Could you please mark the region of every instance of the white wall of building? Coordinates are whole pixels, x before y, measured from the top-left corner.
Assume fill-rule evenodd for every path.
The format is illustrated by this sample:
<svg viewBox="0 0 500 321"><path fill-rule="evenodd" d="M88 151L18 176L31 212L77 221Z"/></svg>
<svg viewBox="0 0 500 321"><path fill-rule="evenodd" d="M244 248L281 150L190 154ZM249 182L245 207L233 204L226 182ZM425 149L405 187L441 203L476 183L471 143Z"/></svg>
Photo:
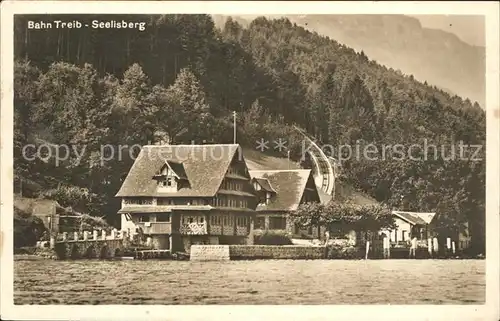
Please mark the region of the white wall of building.
<svg viewBox="0 0 500 321"><path fill-rule="evenodd" d="M132 220L127 220L127 218L126 214L121 214L121 230L123 231L127 231L129 228L131 232L134 231L135 231L136 226Z"/></svg>
<svg viewBox="0 0 500 321"><path fill-rule="evenodd" d="M408 241L410 236L412 225L407 222L399 218L400 217L395 217L394 220L396 225L396 229L392 230L385 230L381 232L387 235L387 233L390 237L391 242Z"/></svg>

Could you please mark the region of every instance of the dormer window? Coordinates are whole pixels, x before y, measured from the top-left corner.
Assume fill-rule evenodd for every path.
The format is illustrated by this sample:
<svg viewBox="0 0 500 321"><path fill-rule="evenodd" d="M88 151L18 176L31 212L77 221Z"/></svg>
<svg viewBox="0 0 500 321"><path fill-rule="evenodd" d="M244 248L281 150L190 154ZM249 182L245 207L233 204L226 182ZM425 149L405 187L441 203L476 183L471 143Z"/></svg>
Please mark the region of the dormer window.
<svg viewBox="0 0 500 321"><path fill-rule="evenodd" d="M184 164L172 161L167 161L156 173L153 177L153 179L157 180L159 192L163 192L168 193L177 192L179 188L189 187L189 182L183 165Z"/></svg>
<svg viewBox="0 0 500 321"><path fill-rule="evenodd" d="M170 187L174 186L174 182L173 177L166 177L163 181L162 183L163 187Z"/></svg>
<svg viewBox="0 0 500 321"><path fill-rule="evenodd" d="M162 177L158 184L160 191L167 192L176 192L177 190L177 182L176 178L172 176L167 174L166 176Z"/></svg>
<svg viewBox="0 0 500 321"><path fill-rule="evenodd" d="M266 204L269 204L271 197L271 192L267 191L266 194Z"/></svg>

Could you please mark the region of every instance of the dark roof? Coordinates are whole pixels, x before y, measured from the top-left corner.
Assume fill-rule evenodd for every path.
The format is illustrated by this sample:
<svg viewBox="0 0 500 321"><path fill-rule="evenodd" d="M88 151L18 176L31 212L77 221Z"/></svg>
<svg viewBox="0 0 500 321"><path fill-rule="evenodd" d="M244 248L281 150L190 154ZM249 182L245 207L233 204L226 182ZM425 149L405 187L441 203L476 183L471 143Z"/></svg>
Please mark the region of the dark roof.
<svg viewBox="0 0 500 321"><path fill-rule="evenodd" d="M211 197L215 195L220 186L222 181L235 154L239 147L237 144L229 144L225 145L148 145L143 147L116 196L121 197L148 196L152 197L156 196L171 197ZM157 190L157 181L152 178L158 170L167 160L172 164L178 163L182 164L189 183L190 188L182 188L178 191L174 193L159 193Z"/></svg>
<svg viewBox="0 0 500 321"><path fill-rule="evenodd" d="M397 216L406 221L414 225L426 225L430 223L434 217L435 213L427 213L413 212L393 211L392 213Z"/></svg>
<svg viewBox="0 0 500 321"><path fill-rule="evenodd" d="M257 177L253 179L261 186L263 190L270 192L276 193L276 192L267 178L257 178Z"/></svg>
<svg viewBox="0 0 500 321"><path fill-rule="evenodd" d="M252 178L266 178L270 183L276 192L276 195L273 196L268 204L260 205L257 207L257 211L287 211L296 210L299 205L306 186L307 181L311 174L311 170L305 169L300 170L267 170L249 171Z"/></svg>

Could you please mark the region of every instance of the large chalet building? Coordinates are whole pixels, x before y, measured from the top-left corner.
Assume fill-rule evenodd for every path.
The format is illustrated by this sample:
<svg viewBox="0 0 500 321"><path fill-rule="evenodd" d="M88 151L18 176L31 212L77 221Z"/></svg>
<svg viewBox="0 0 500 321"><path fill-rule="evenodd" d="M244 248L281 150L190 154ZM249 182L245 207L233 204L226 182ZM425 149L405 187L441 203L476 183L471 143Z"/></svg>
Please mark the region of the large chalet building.
<svg viewBox="0 0 500 321"><path fill-rule="evenodd" d="M152 242L152 246L157 249L169 249L173 252L189 252L191 244L253 244L252 232L256 205L257 205L255 191L251 183L251 178L242 154L241 148L236 143L227 145L152 145L144 146L134 163L116 196L122 198L122 206L119 212L122 217L122 230L138 231Z"/></svg>

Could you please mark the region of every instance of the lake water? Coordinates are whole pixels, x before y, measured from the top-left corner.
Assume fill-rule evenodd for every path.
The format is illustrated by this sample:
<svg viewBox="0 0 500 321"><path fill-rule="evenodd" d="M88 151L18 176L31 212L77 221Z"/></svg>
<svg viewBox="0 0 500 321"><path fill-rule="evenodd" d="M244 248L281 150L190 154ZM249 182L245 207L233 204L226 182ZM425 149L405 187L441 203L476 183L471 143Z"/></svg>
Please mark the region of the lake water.
<svg viewBox="0 0 500 321"><path fill-rule="evenodd" d="M15 259L14 304L389 304L482 304L485 299L485 260L359 260L355 261L339 260L271 260L218 262L156 261L101 261L97 260L57 261L25 258Z"/></svg>

